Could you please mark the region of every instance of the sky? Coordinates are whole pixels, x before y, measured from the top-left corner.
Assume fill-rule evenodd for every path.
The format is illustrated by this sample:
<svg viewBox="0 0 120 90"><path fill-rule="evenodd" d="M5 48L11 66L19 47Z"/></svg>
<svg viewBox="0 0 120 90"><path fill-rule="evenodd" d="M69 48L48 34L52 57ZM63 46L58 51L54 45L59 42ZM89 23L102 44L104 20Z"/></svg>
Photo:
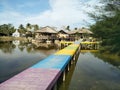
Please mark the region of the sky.
<svg viewBox="0 0 120 90"><path fill-rule="evenodd" d="M17 27L21 24L25 25L28 23L34 24L38 24L40 27L45 26L50 26L59 27L68 26L68 24L71 28L80 27L85 27L89 25L87 24L92 24L94 21L88 16L87 12L94 12L95 10L94 6L98 4L99 4L98 0L0 0L0 25L2 24L6 24L10 23Z"/></svg>

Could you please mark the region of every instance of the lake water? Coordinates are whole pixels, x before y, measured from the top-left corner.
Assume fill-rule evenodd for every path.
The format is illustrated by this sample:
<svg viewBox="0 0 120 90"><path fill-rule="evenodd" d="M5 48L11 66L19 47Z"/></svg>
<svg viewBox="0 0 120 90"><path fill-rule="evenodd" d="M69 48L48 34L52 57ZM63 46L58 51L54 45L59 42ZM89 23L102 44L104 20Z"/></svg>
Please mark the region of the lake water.
<svg viewBox="0 0 120 90"><path fill-rule="evenodd" d="M66 81L60 84L59 83L58 90L120 90L120 61L119 57L118 60L114 59L111 59L103 57L104 56L97 52L84 51L86 52L81 52L79 55L77 62L72 65L69 72L67 73L66 77ZM31 66L49 55L57 51L58 50L56 47L50 46L50 48L46 47L48 48L39 47L33 44L25 42L21 42L17 43L13 42L0 42L0 82L2 82L8 79L18 73Z"/></svg>
<svg viewBox="0 0 120 90"><path fill-rule="evenodd" d="M25 42L13 41L15 42L0 42L0 83L8 79L18 73L29 67L38 62L44 58L57 51L57 48L52 46L50 47L38 47L35 45L31 43Z"/></svg>
<svg viewBox="0 0 120 90"><path fill-rule="evenodd" d="M120 63L120 58L119 61L119 67L117 63L117 67L115 64L116 62L113 60L111 60L107 58L101 57L103 56L99 57L99 53L95 52L94 53L87 51L89 52L81 52L78 58L78 61L71 67L70 72L67 73L66 81L60 85L59 86L59 90L120 90L120 67L119 69ZM109 62L110 61L112 62Z"/></svg>

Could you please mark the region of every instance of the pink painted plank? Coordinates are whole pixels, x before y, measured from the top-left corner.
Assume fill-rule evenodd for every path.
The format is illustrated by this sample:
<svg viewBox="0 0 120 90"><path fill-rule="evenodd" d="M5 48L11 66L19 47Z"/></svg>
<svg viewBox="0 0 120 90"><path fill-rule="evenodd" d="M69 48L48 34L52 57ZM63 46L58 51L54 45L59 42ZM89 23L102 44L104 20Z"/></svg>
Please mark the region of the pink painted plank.
<svg viewBox="0 0 120 90"><path fill-rule="evenodd" d="M60 73L61 73L59 69L48 69L34 68L30 68L26 70L17 75L10 79L6 81L1 84L0 85L0 90L50 90L53 86L60 75Z"/></svg>

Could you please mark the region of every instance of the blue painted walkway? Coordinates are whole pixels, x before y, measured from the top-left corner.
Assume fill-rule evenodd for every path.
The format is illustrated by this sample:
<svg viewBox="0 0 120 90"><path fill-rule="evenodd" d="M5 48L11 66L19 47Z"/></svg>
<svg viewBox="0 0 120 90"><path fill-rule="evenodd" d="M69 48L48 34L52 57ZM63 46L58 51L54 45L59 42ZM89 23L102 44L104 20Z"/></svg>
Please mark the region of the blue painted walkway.
<svg viewBox="0 0 120 90"><path fill-rule="evenodd" d="M77 41L74 44L70 45L67 47L59 51L54 54L49 56L36 64L20 73L16 75L10 79L6 81L1 84L0 85L0 90L52 90L50 89L54 86L62 72L63 72L70 61L71 60L78 49L80 45L81 40Z"/></svg>

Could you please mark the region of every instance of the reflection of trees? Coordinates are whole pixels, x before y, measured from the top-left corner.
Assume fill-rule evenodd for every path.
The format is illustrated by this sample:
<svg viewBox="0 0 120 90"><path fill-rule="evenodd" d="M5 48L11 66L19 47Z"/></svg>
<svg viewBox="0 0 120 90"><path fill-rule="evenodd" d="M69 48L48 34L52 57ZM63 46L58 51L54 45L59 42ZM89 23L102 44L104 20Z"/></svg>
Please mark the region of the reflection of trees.
<svg viewBox="0 0 120 90"><path fill-rule="evenodd" d="M19 47L20 51L23 51L25 48L28 53L29 53L35 50L34 49L34 48L32 44L33 43L21 41L19 45L18 44L18 49Z"/></svg>
<svg viewBox="0 0 120 90"><path fill-rule="evenodd" d="M97 53L93 53L95 57L97 57L101 59L105 62L107 62L117 67L119 67L120 65L120 57L106 54Z"/></svg>
<svg viewBox="0 0 120 90"><path fill-rule="evenodd" d="M18 46L19 50L22 52L24 49L24 47L22 47Z"/></svg>
<svg viewBox="0 0 120 90"><path fill-rule="evenodd" d="M16 47L11 41L7 42L9 41L5 42L0 42L0 50L5 53L12 53Z"/></svg>
<svg viewBox="0 0 120 90"><path fill-rule="evenodd" d="M28 52L26 53L31 53L41 50L46 50L44 51L55 49L57 50L58 48L57 49L57 45L53 44L46 46L48 47L44 47L45 45L44 43L43 46L39 46L39 47L34 44L30 43L31 42L20 41L19 46L18 44L18 48L22 53L24 50ZM0 50L5 53L12 53L16 47L16 45L11 42L13 41L7 42L9 41L5 42L0 42Z"/></svg>
<svg viewBox="0 0 120 90"><path fill-rule="evenodd" d="M57 44L51 43L52 44L43 43L35 42L34 41L33 46L35 49L47 50L56 49L57 50L59 48Z"/></svg>
<svg viewBox="0 0 120 90"><path fill-rule="evenodd" d="M35 50L32 44L28 44L27 48L26 46L26 51L29 53Z"/></svg>
<svg viewBox="0 0 120 90"><path fill-rule="evenodd" d="M20 41L20 45L19 43L18 48L21 50L19 51L23 51L27 46L28 42Z"/></svg>

